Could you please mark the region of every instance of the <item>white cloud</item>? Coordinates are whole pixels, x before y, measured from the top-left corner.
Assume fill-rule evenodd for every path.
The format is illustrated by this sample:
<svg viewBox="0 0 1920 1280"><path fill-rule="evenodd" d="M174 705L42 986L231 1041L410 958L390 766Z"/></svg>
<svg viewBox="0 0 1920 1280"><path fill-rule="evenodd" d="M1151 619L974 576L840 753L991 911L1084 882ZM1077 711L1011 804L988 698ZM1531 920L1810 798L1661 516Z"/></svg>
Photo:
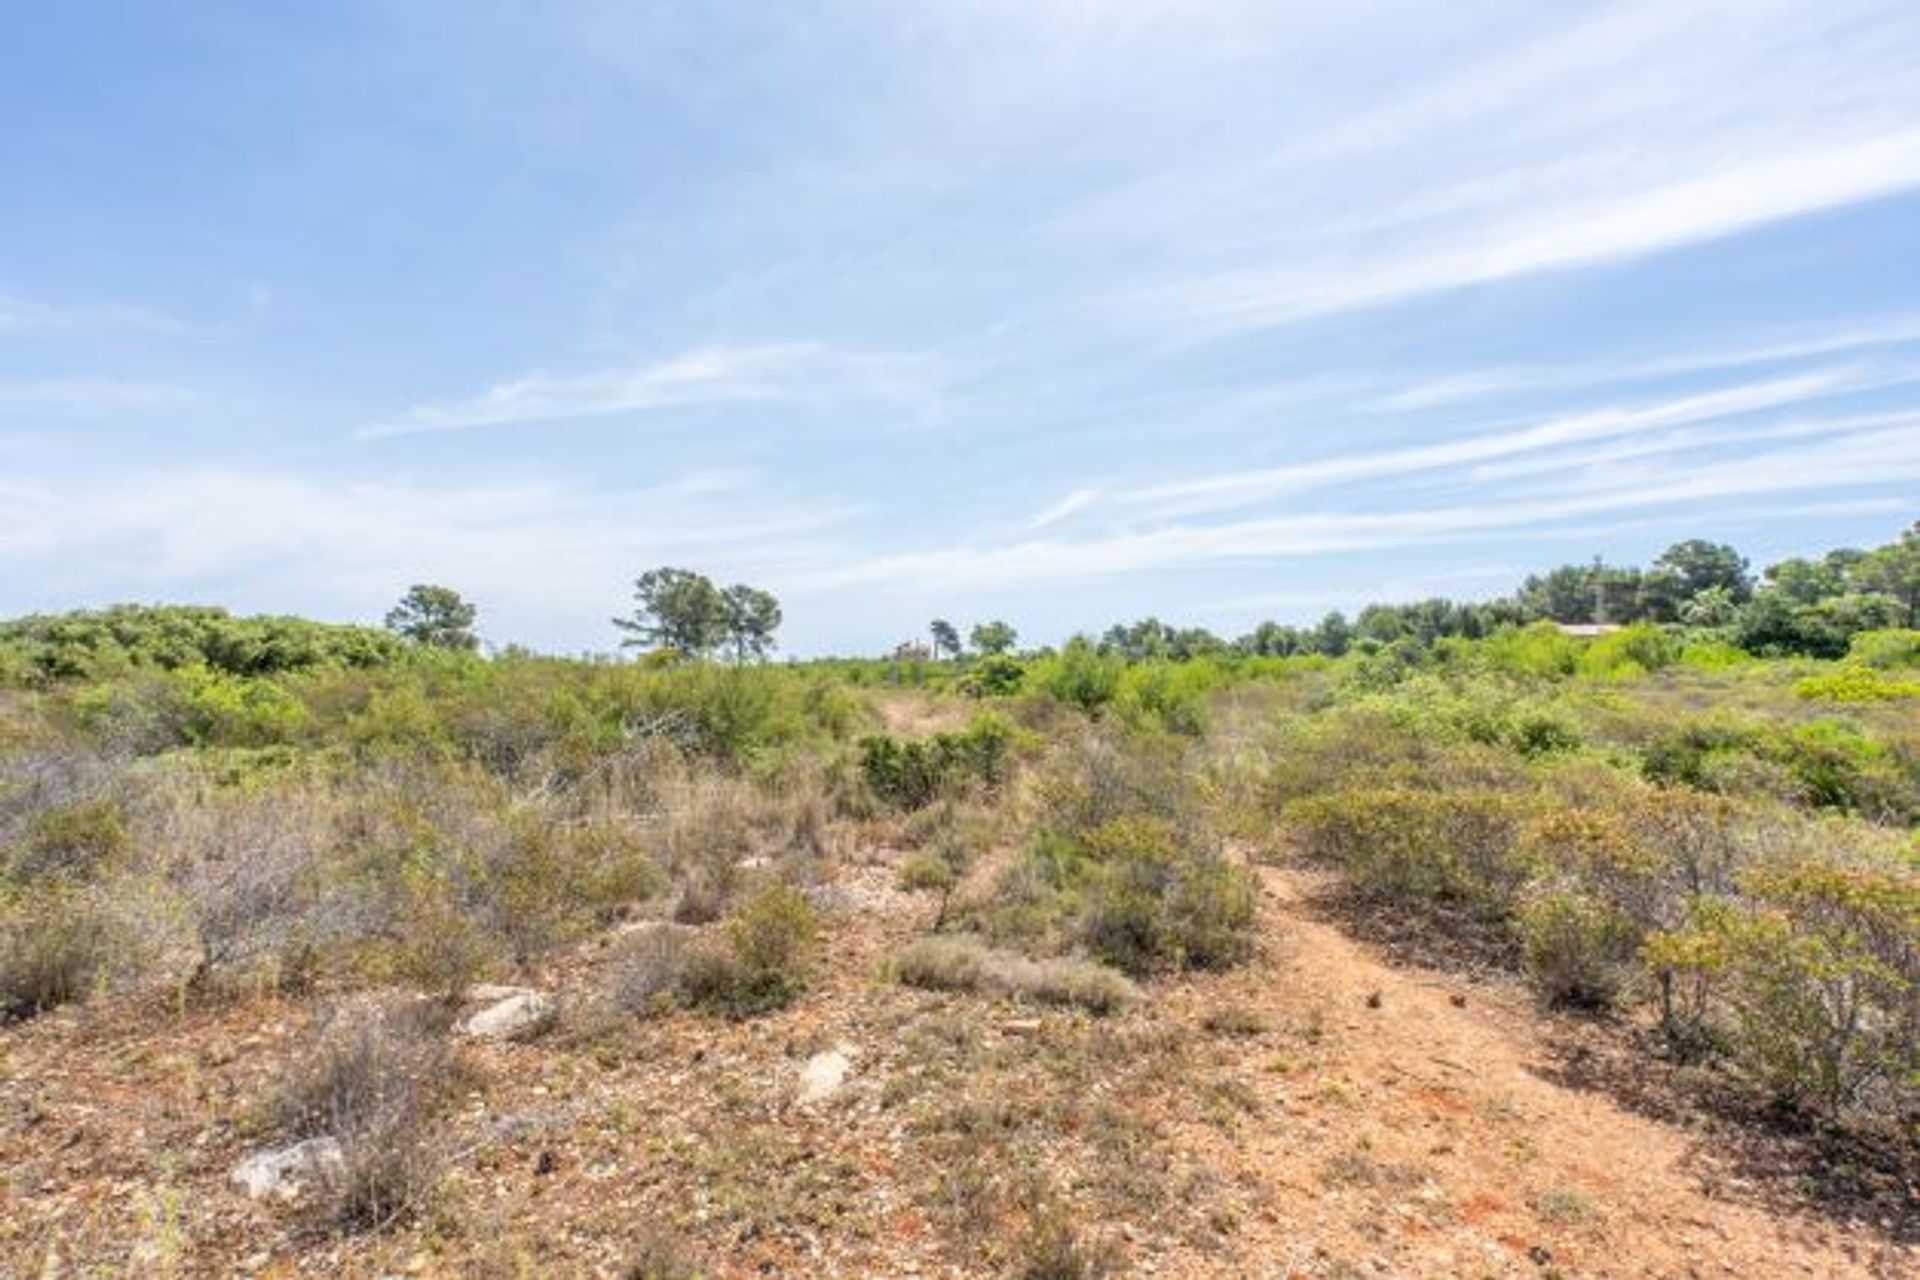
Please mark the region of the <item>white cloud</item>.
<svg viewBox="0 0 1920 1280"><path fill-rule="evenodd" d="M1012 543L880 556L805 576L813 586L991 587L1014 583L1065 582L1302 556L1549 531L1567 521L1632 509L1685 505L1709 512L1723 499L1920 482L1920 418L1895 427L1825 439L1816 446L1697 461L1687 468L1670 465L1579 477L1558 487L1542 486L1523 497L1452 506L1288 514L1213 524L1175 523L1141 531L1124 531L1075 539L1026 539Z"/></svg>
<svg viewBox="0 0 1920 1280"><path fill-rule="evenodd" d="M1623 436L1686 424L1711 421L1912 379L1914 374L1887 375L1843 367L1813 371L1655 401L1571 413L1498 431L1443 440L1435 444L1347 453L1311 462L1254 470L1241 470L1185 480L1110 490L1098 501L1116 508L1143 510L1159 516L1191 515L1240 507L1301 491L1429 471L1521 455L1595 439ZM1072 509L1085 510L1097 500L1089 495Z"/></svg>
<svg viewBox="0 0 1920 1280"><path fill-rule="evenodd" d="M1920 343L1920 317L1894 317L1878 322L1823 335L1762 342L1750 346L1594 363L1473 369L1401 385L1371 401L1368 407L1381 412L1409 412L1436 408L1493 396L1627 383L1786 362L1874 348Z"/></svg>
<svg viewBox="0 0 1920 1280"><path fill-rule="evenodd" d="M89 415L108 413L159 411L184 408L203 403L206 397L194 389L174 385L88 378L0 381L0 410L20 409Z"/></svg>
<svg viewBox="0 0 1920 1280"><path fill-rule="evenodd" d="M1920 186L1920 128L1905 128L1858 140L1815 145L1633 190L1597 192L1580 201L1564 200L1537 213L1523 208L1481 215L1469 226L1431 235L1408 248L1363 259L1364 265L1265 266L1230 270L1169 286L1146 299L1210 328L1261 327L1527 275L1617 261L1733 234L1765 223L1871 199Z"/></svg>
<svg viewBox="0 0 1920 1280"><path fill-rule="evenodd" d="M122 330L155 334L176 334L194 331L197 327L175 316L144 306L116 303L84 305L52 304L15 296L0 296L0 334L32 334L100 330Z"/></svg>
<svg viewBox="0 0 1920 1280"><path fill-rule="evenodd" d="M831 403L850 399L905 404L928 394L925 363L909 358L843 351L815 344L777 344L754 346L709 346L656 363L623 366L567 375L537 371L497 385L469 399L423 404L361 429L362 437L374 438L652 412L706 406L760 403Z"/></svg>

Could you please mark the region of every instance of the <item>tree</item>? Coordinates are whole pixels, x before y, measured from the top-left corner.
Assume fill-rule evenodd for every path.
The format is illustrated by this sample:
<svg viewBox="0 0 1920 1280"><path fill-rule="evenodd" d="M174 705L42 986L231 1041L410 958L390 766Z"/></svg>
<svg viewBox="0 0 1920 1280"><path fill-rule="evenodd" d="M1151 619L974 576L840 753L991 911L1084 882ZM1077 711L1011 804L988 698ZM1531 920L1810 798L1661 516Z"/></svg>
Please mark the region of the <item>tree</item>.
<svg viewBox="0 0 1920 1280"><path fill-rule="evenodd" d="M1860 584L1867 589L1887 595L1896 601L1904 612L1906 628L1920 628L1920 521L1916 521L1897 541L1871 551L1859 562L1855 572Z"/></svg>
<svg viewBox="0 0 1920 1280"><path fill-rule="evenodd" d="M1793 557L1770 566L1763 572L1771 590L1777 590L1796 604L1810 605L1846 593L1847 575L1840 566L1829 559L1818 561Z"/></svg>
<svg viewBox="0 0 1920 1280"><path fill-rule="evenodd" d="M1350 624L1342 612L1336 610L1327 614L1318 625L1312 639L1312 647L1318 652L1334 658L1345 654L1352 643L1353 632Z"/></svg>
<svg viewBox="0 0 1920 1280"><path fill-rule="evenodd" d="M636 608L631 618L613 618L614 625L630 633L622 642L623 647L639 646L664 648L685 656L697 657L708 655L729 638L731 621L728 597L705 576L685 569L665 567L648 571L635 581Z"/></svg>
<svg viewBox="0 0 1920 1280"><path fill-rule="evenodd" d="M969 636L974 648L983 654L994 656L1004 654L1013 648L1017 640L1017 632L1011 625L1003 621L996 620L974 625Z"/></svg>
<svg viewBox="0 0 1920 1280"><path fill-rule="evenodd" d="M1652 571L1670 573L1678 580L1681 606L1702 592L1714 587L1723 587L1736 603L1744 602L1752 596L1752 581L1747 560L1731 546L1693 539L1671 545L1655 562Z"/></svg>
<svg viewBox="0 0 1920 1280"><path fill-rule="evenodd" d="M957 658L962 650L962 641L958 630L951 622L944 619L934 619L930 624L934 656L937 660L944 652L948 656Z"/></svg>
<svg viewBox="0 0 1920 1280"><path fill-rule="evenodd" d="M728 642L736 662L745 662L749 657L763 660L775 646L774 635L782 620L782 612L776 598L768 592L737 583L724 592L726 611Z"/></svg>
<svg viewBox="0 0 1920 1280"><path fill-rule="evenodd" d="M479 645L478 637L472 629L477 617L477 608L450 588L429 584L414 584L386 616L385 624L388 629L412 641L427 646L452 650L471 651Z"/></svg>

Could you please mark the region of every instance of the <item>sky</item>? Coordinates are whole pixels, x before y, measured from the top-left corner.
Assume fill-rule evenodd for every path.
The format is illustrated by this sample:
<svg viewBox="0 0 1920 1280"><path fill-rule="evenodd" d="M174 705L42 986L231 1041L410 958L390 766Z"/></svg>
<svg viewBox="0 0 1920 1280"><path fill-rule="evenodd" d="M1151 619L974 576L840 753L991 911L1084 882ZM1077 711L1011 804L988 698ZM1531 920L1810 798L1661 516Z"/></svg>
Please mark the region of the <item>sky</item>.
<svg viewBox="0 0 1920 1280"><path fill-rule="evenodd" d="M884 652L934 619L1007 618L1033 644L1149 614L1230 634L1381 600L1502 595L1529 571L1576 559L1642 564L1682 537L1732 541L1756 562L1887 540L1920 513L1920 5L1908 0L1654 0L1644 3L1219 0L340 0L296 6L225 0L7 5L0 97L0 615L152 600L375 622L411 582L447 583L478 603L485 637L559 651L610 650L639 572L674 564L775 592L789 654Z"/></svg>

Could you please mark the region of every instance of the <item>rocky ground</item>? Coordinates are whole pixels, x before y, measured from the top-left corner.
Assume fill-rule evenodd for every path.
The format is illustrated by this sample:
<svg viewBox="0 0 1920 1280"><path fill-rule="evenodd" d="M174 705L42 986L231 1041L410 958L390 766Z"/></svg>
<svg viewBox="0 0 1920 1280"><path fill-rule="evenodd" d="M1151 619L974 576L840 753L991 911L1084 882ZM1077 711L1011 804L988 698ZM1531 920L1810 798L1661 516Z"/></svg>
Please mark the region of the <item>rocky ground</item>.
<svg viewBox="0 0 1920 1280"><path fill-rule="evenodd" d="M959 1276L1023 1274L1048 1252L1032 1221L1057 1224L1120 1274L1167 1276L1880 1276L1915 1275L1916 1255L1887 1217L1851 1218L1781 1193L1713 1129L1656 1118L1570 1068L1613 1033L1547 1019L1519 988L1395 963L1343 930L1322 907L1326 885L1308 870L1264 866L1260 955L1240 970L1153 983L1144 1003L1112 1017L905 989L880 976L887 954L928 925L930 903L897 890L893 854L881 848L851 861L825 889L825 958L813 989L790 1009L744 1022L679 1011L649 1020L610 1018L591 999L626 940L602 937L526 978L554 1007L511 991L478 992L465 1011L463 1088L443 1129L447 1174L425 1211L377 1233L343 1236L314 1228L299 1204L233 1178L264 1141L254 1117L323 1001L234 996L212 1003L120 996L0 1031L0 1275L620 1276L660 1238L716 1276Z"/></svg>

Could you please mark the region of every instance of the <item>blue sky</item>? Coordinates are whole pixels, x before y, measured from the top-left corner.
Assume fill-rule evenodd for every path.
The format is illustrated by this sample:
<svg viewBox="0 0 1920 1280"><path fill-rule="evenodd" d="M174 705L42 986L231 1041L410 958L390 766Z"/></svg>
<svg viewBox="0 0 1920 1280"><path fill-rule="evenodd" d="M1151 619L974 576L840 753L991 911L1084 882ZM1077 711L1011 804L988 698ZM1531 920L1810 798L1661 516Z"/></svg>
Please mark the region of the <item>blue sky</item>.
<svg viewBox="0 0 1920 1280"><path fill-rule="evenodd" d="M1644 560L1682 536L1726 538L1755 559L1887 540L1920 506L1920 4L1823 0L1597 4L1122 0L843 0L829 2L69 3L10 9L0 79L0 613L160 598L375 620L411 581L447 582L479 602L487 636L565 650L608 647L637 572L670 563L772 588L786 605L789 652L880 651L939 617L1008 617L1035 643L1147 613L1233 632L1379 599L1499 594L1530 569L1570 559Z"/></svg>

